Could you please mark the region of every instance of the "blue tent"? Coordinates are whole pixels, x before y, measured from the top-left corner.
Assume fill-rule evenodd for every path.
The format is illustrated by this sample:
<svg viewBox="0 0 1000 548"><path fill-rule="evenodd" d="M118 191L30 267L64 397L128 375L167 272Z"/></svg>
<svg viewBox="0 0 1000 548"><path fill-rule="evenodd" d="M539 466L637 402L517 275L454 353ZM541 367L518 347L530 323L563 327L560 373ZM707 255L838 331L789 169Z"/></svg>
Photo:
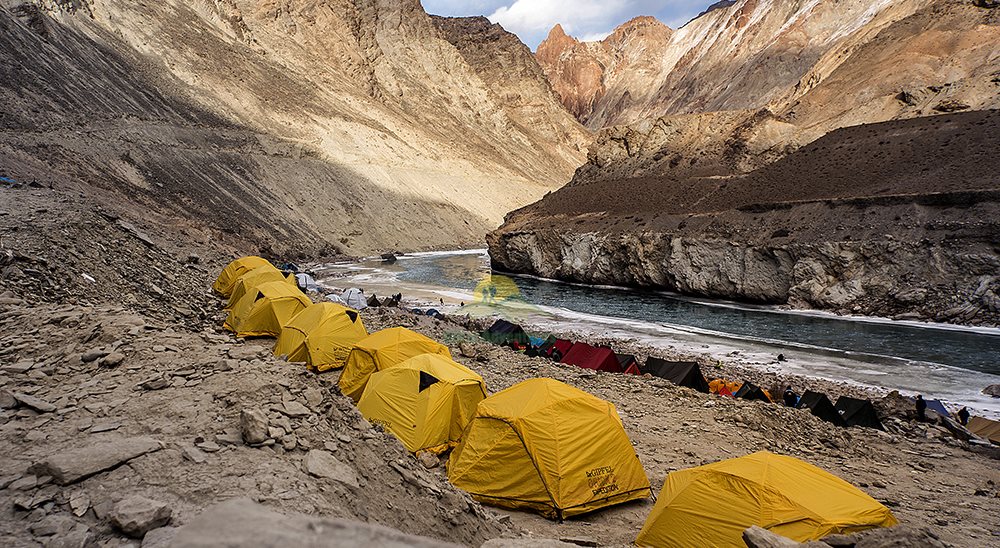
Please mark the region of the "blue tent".
<svg viewBox="0 0 1000 548"><path fill-rule="evenodd" d="M949 417L952 415L950 413L940 400L929 400L929 398L926 402L928 411L933 411L937 413L943 417Z"/></svg>

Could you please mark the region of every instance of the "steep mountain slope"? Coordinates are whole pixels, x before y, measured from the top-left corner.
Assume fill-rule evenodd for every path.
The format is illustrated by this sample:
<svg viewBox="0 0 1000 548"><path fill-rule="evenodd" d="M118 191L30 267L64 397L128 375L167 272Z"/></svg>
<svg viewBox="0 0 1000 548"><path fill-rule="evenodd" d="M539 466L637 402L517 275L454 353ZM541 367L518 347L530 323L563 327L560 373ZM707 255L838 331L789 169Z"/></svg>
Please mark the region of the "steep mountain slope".
<svg viewBox="0 0 1000 548"><path fill-rule="evenodd" d="M728 173L749 171L773 161L839 127L957 111L999 108L1000 98L1000 10L982 9L967 0L946 0L918 10L908 16L883 27L861 29L851 44L827 53L774 103L743 110L727 110L663 116L604 130L590 150L589 162L575 175L577 180L675 174L691 171ZM675 94L687 93L686 84L679 84ZM724 76L718 85L725 86L729 76ZM710 86L708 75L701 85Z"/></svg>
<svg viewBox="0 0 1000 548"><path fill-rule="evenodd" d="M885 29L918 14L925 22L912 21L897 36L902 39L924 32L925 42L915 49L890 49L882 59L868 59L874 63L849 88L866 89L862 82L875 82L889 71L895 84L931 74L929 63L950 62L946 72L933 72L953 84L976 79L975 69L982 66L982 55L969 55L969 50L995 54L995 34L973 29L985 16L971 1L906 0L901 2L850 0L831 2L812 0L740 0L713 8L675 32L631 33L629 40L615 42L614 38L635 25L633 21L616 30L608 40L593 44L579 43L554 29L550 39L539 46L538 60L569 108L592 129L629 124L666 115L765 108L777 112L790 108L803 95L824 82L838 67L881 35L886 43ZM949 19L953 27L965 23L961 39L915 27L939 17ZM635 67L608 59L609 42L617 43L617 58L646 60ZM591 99L589 110L580 111L578 95ZM581 79L571 67L593 67ZM855 97L848 95L841 102L852 105ZM825 114L841 114L831 107ZM889 57L906 54L907 60ZM835 98L842 89L830 93ZM831 124L829 129L846 125Z"/></svg>
<svg viewBox="0 0 1000 548"><path fill-rule="evenodd" d="M0 3L3 127L0 143L14 159L4 171L19 178L49 170L85 186L102 186L110 203L165 210L279 249L337 246L348 252L472 244L506 212L565 182L580 161L587 134L546 92L545 82L527 85L528 71L519 82L485 81L414 0L399 2L363 1L172 0L147 4L110 0L4 0ZM536 105L530 116L504 103L506 95L521 95L525 105ZM492 42L497 57L518 57L509 42Z"/></svg>
<svg viewBox="0 0 1000 548"><path fill-rule="evenodd" d="M564 159L566 163L579 162L581 151L585 151L591 137L589 133L583 133L577 121L567 114L530 50L519 38L483 17L451 18L432 16L435 24L441 31L444 38L455 46L469 65L495 94L508 117L526 133L534 132L539 145L549 147L548 153Z"/></svg>
<svg viewBox="0 0 1000 548"><path fill-rule="evenodd" d="M491 255L506 269L582 281L665 287L693 294L878 315L899 315L963 323L1000 324L996 308L998 254L995 217L998 157L988 152L996 135L996 111L942 118L943 113L1000 109L1000 10L980 7L970 0L912 1L873 4L859 17L850 18L855 2L811 2L791 10L778 1L768 8L743 0L710 12L672 35L704 31L697 43L666 63L671 69L662 88L621 112L625 118L663 110L694 113L661 116L603 130L570 184L536 204L509 215L504 226L489 237ZM738 49L738 37L766 46L751 55ZM843 8L841 32L832 11ZM782 53L797 38L797 54ZM783 13L781 25L770 21L773 12ZM932 289L915 297L907 289ZM910 149L906 158L890 151ZM726 54L746 64L725 62ZM973 177L965 168L982 170Z"/></svg>

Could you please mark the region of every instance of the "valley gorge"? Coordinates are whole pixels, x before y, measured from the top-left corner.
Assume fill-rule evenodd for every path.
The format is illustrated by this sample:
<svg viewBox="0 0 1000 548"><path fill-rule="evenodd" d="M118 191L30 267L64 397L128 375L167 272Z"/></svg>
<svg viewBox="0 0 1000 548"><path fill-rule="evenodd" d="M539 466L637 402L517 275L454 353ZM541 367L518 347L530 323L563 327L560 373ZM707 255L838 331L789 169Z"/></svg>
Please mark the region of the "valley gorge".
<svg viewBox="0 0 1000 548"><path fill-rule="evenodd" d="M0 548L198 548L223 546L563 548L635 546L671 494L675 474L770 452L818 469L802 476L807 498L847 493L899 523L856 523L835 537L770 538L785 547L901 546L980 548L1000 540L1000 430L1000 304L1000 0L720 0L714 3L553 0L0 0L0 448ZM735 481L705 494L703 531L714 532L733 507L750 507L741 520L778 512L795 528L812 521L813 505L771 489L734 501ZM456 480L464 458L474 462L490 494ZM744 521L735 521L722 545L743 547ZM356 401L342 382L354 375L363 383ZM702 13L681 26L670 15ZM622 493L630 475L647 483ZM920 417L915 395L934 405Z"/></svg>

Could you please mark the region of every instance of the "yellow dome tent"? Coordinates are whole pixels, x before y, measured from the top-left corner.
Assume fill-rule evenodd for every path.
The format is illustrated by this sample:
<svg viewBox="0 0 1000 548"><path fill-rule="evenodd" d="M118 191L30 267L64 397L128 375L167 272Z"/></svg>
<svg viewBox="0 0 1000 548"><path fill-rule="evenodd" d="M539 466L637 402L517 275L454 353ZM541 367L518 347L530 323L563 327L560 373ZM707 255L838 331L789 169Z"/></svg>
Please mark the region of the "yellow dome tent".
<svg viewBox="0 0 1000 548"><path fill-rule="evenodd" d="M300 290L284 281L264 283L245 295L230 311L224 327L235 332L238 337L265 336L278 336L286 322L313 303Z"/></svg>
<svg viewBox="0 0 1000 548"><path fill-rule="evenodd" d="M213 284L212 289L225 297L229 297L235 284L242 275L256 268L272 264L260 257L253 256L249 256L235 260L225 267Z"/></svg>
<svg viewBox="0 0 1000 548"><path fill-rule="evenodd" d="M503 507L534 510L549 518L563 519L627 501L647 498L651 493L650 484L613 405L590 394L552 379L530 379L481 401L461 442L451 455L448 470L449 480L481 502Z"/></svg>
<svg viewBox="0 0 1000 548"><path fill-rule="evenodd" d="M396 436L410 452L427 451L440 453L457 444L480 402L487 396L484 380L476 373L446 357L438 354L424 354L407 360L391 368L372 373L357 408L369 422L381 425Z"/></svg>
<svg viewBox="0 0 1000 548"><path fill-rule="evenodd" d="M836 533L848 534L877 527L890 527L898 523L887 508L847 482L823 470L797 459L763 451L743 457L670 473L656 503L636 541L638 546L673 547L703 546L745 548L742 532L755 525L800 542L814 540Z"/></svg>
<svg viewBox="0 0 1000 548"><path fill-rule="evenodd" d="M275 281L286 281L285 276L276 268L272 265L268 264L256 268L240 276L232 288L227 306L227 308L232 308L248 292L265 283Z"/></svg>
<svg viewBox="0 0 1000 548"><path fill-rule="evenodd" d="M451 358L449 348L407 328L398 327L383 330L369 336L356 344L349 354L344 370L339 380L339 386L343 394L350 397L356 402L360 400L371 373L392 367L410 358L427 353L438 354Z"/></svg>
<svg viewBox="0 0 1000 548"><path fill-rule="evenodd" d="M358 312L333 303L324 302L312 305L300 312L285 324L277 340L274 351L276 356L286 356L289 362L306 362L310 369L322 371L343 367L348 355L355 344L368 336Z"/></svg>

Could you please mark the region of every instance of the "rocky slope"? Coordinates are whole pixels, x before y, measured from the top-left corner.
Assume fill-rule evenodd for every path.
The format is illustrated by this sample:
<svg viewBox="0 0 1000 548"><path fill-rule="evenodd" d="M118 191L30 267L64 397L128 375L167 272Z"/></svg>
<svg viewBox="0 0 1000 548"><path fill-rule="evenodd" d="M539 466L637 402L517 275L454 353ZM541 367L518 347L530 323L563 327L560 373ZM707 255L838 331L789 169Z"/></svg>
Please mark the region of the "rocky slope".
<svg viewBox="0 0 1000 548"><path fill-rule="evenodd" d="M717 172L626 179L580 180L511 215L503 227L489 236L490 253L497 268L574 281L668 288L681 293L863 314L1000 326L1000 226L996 223L1000 193L994 149L1000 145L1000 111L986 111L867 125L838 130L772 164L747 174L721 175Z"/></svg>
<svg viewBox="0 0 1000 548"><path fill-rule="evenodd" d="M0 184L0 444L9 449L0 462L0 546L127 546L188 546L207 546L257 533L310 540L343 546L357 535L377 534L387 542L498 547L530 543L572 548L548 539L572 538L605 546L630 546L654 502L647 500L560 523L529 513L500 511L481 506L448 484L441 463L409 456L394 438L363 420L336 388L337 374L318 376L272 357L267 341L239 341L221 329L223 303L207 290L215 275L240 249L206 229L162 215L126 221L94 206L90 193L66 180ZM656 490L669 472L766 449L802 458L851 481L889 506L904 525L933 527L935 535L955 547L983 547L1000 533L992 523L998 491L997 451L957 440L936 424L915 423L899 412L886 421L890 433L834 427L801 410L699 394L658 379L588 372L481 342L482 322L454 317L441 320L382 307L361 312L369 331L404 325L450 345L455 359L481 373L494 393L533 376L555 377L614 403ZM836 394L861 395L859 387L782 375L750 355L710 361L700 350L666 357L701 360L706 372L768 385L788 383ZM559 333L643 356L664 352L627 340ZM403 538L378 524L433 539Z"/></svg>
<svg viewBox="0 0 1000 548"><path fill-rule="evenodd" d="M355 253L380 249L446 246L475 242L508 211L565 182L583 159L584 130L554 100L520 45L507 40L487 41L481 49L510 64L519 78L486 81L415 1L391 2L218 0L172 1L143 5L115 0L3 0L0 4L0 104L0 148L10 160L0 167L11 179L71 179L87 188L104 190L109 208L182 218L219 233L235 233L265 247L277 249L337 249Z"/></svg>

